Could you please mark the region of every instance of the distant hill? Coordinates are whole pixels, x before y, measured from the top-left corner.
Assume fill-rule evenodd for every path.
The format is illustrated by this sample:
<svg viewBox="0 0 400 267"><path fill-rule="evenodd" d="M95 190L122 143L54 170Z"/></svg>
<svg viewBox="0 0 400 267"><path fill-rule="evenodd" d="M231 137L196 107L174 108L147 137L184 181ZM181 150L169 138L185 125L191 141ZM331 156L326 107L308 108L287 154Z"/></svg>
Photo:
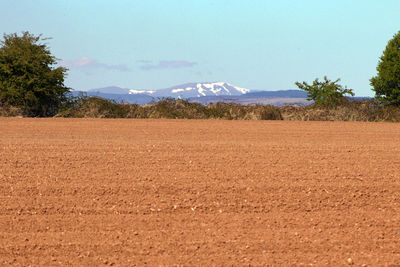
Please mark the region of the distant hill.
<svg viewBox="0 0 400 267"><path fill-rule="evenodd" d="M92 97L94 96L115 101L118 103L134 104L138 104L141 105L150 103L157 100L157 99L151 96L144 94L110 94L97 92L87 91L89 92L78 91L74 91L72 92L74 96L78 96L81 94L88 95L86 96Z"/></svg>
<svg viewBox="0 0 400 267"><path fill-rule="evenodd" d="M306 92L299 90L262 91L253 91L232 85L226 82L199 82L197 83L187 83L163 89L155 90L140 90L125 88L114 86L92 89L87 92L88 96L96 96L114 100L120 102L140 104L144 104L156 101L160 98L170 97L184 99L204 104L219 102L227 102L245 104L270 104L274 105L295 104L307 104L310 102L306 100Z"/></svg>
<svg viewBox="0 0 400 267"><path fill-rule="evenodd" d="M243 97L247 98L251 98L258 97L256 98L264 97L271 98L269 97L274 97L293 98L307 98L307 94L305 91L299 90L280 90L278 91L257 91L246 93L248 94L243 95Z"/></svg>
<svg viewBox="0 0 400 267"><path fill-rule="evenodd" d="M93 93L104 94L129 94L130 89L126 88L123 88L115 86L108 86L110 87L105 87L101 88L91 89L88 91L87 92L91 94Z"/></svg>
<svg viewBox="0 0 400 267"><path fill-rule="evenodd" d="M298 90L282 90L278 91L257 91L239 95L235 96L206 96L194 98L190 98L190 101L205 104L220 102L237 103L246 105L251 104L261 104L265 105L268 104L273 105L298 104L305 105L311 103L306 99L307 95L306 92Z"/></svg>
<svg viewBox="0 0 400 267"><path fill-rule="evenodd" d="M221 102L230 103L234 103L246 105L254 104L269 105L273 105L280 106L288 104L306 105L311 103L305 98L285 96L279 97L272 96L270 97L259 97L255 96L251 97L246 97L246 95L236 97L234 96L205 97L195 98L188 99L192 102L200 103L206 105L212 103Z"/></svg>

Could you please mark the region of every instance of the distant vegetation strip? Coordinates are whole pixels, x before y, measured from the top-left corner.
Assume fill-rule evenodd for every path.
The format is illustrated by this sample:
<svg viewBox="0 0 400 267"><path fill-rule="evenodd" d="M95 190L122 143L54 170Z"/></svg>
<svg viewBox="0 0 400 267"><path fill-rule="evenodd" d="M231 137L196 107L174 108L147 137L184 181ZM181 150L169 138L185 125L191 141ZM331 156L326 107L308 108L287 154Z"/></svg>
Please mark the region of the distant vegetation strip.
<svg viewBox="0 0 400 267"><path fill-rule="evenodd" d="M114 101L96 97L77 97L67 102L64 106L54 117L76 118L154 118L181 119L214 119L237 120L281 120L304 121L367 121L376 122L385 121L400 122L400 108L395 106L388 106L382 105L372 100L366 101L348 101L334 107L328 107L312 105L304 106L299 106L289 105L278 107L270 105L243 105L232 103L214 103L206 105L191 102L187 100L182 100L170 98L162 99L160 101L145 105L129 104L121 104ZM29 116L22 109L10 106L0 106L0 116Z"/></svg>
<svg viewBox="0 0 400 267"><path fill-rule="evenodd" d="M158 118L181 119L217 119L240 120L281 120L282 116L278 108L268 105L262 105L246 106L238 104L218 103L206 105L172 98L166 98L154 103L144 105L132 104L122 104L106 99L95 97L82 97L76 99L70 106L57 114L56 117L101 118Z"/></svg>

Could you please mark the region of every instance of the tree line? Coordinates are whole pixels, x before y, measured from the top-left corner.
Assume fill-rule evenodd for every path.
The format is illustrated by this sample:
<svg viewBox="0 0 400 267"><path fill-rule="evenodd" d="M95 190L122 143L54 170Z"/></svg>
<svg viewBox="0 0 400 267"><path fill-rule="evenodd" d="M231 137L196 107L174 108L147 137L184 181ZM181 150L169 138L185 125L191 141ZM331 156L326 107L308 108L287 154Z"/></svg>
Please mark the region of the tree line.
<svg viewBox="0 0 400 267"><path fill-rule="evenodd" d="M64 82L68 69L57 65L57 59L52 55L48 46L44 41L48 40L40 35L36 36L28 32L24 32L20 35L16 34L4 34L3 39L0 43L0 107L16 107L22 109L25 115L46 117L56 115L64 108L74 106L71 89L65 86ZM400 30L388 43L377 64L377 75L369 80L375 95L375 100L378 105L385 106L400 107ZM337 107L349 101L347 96L354 96L353 90L339 84L340 79L330 80L325 76L322 80L316 79L310 84L304 81L295 83L298 88L307 92L308 99L313 101L313 107Z"/></svg>

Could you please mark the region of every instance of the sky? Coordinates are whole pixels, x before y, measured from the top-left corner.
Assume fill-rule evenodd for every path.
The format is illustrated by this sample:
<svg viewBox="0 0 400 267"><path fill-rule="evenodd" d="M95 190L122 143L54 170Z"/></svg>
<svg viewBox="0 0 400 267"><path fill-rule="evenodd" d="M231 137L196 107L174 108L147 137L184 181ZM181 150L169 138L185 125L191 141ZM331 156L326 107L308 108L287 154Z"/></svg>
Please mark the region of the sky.
<svg viewBox="0 0 400 267"><path fill-rule="evenodd" d="M31 0L0 0L0 32L7 34L28 31L33 34L53 38L46 41L52 54L59 59L59 64L69 69L65 84L75 90L85 90L110 86L117 86L133 89L159 89L190 82L207 82L222 81L253 90L279 90L296 89L295 81L311 82L326 75L331 80L341 78L341 84L354 90L356 96L373 96L369 79L375 75L377 63L387 43L400 29L400 0L232 0Z"/></svg>

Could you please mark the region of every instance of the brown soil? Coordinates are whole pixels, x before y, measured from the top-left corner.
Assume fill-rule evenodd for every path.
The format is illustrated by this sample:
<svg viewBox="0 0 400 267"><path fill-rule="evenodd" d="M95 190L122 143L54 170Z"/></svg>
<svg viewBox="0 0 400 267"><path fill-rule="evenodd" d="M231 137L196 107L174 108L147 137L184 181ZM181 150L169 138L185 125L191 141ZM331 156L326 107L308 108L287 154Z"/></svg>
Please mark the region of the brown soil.
<svg viewBox="0 0 400 267"><path fill-rule="evenodd" d="M372 123L180 120L46 119L1 118L0 126L0 265L81 265L85 266L102 265L130 266L157 265L301 265L381 265L400 264L400 124L388 123Z"/></svg>

